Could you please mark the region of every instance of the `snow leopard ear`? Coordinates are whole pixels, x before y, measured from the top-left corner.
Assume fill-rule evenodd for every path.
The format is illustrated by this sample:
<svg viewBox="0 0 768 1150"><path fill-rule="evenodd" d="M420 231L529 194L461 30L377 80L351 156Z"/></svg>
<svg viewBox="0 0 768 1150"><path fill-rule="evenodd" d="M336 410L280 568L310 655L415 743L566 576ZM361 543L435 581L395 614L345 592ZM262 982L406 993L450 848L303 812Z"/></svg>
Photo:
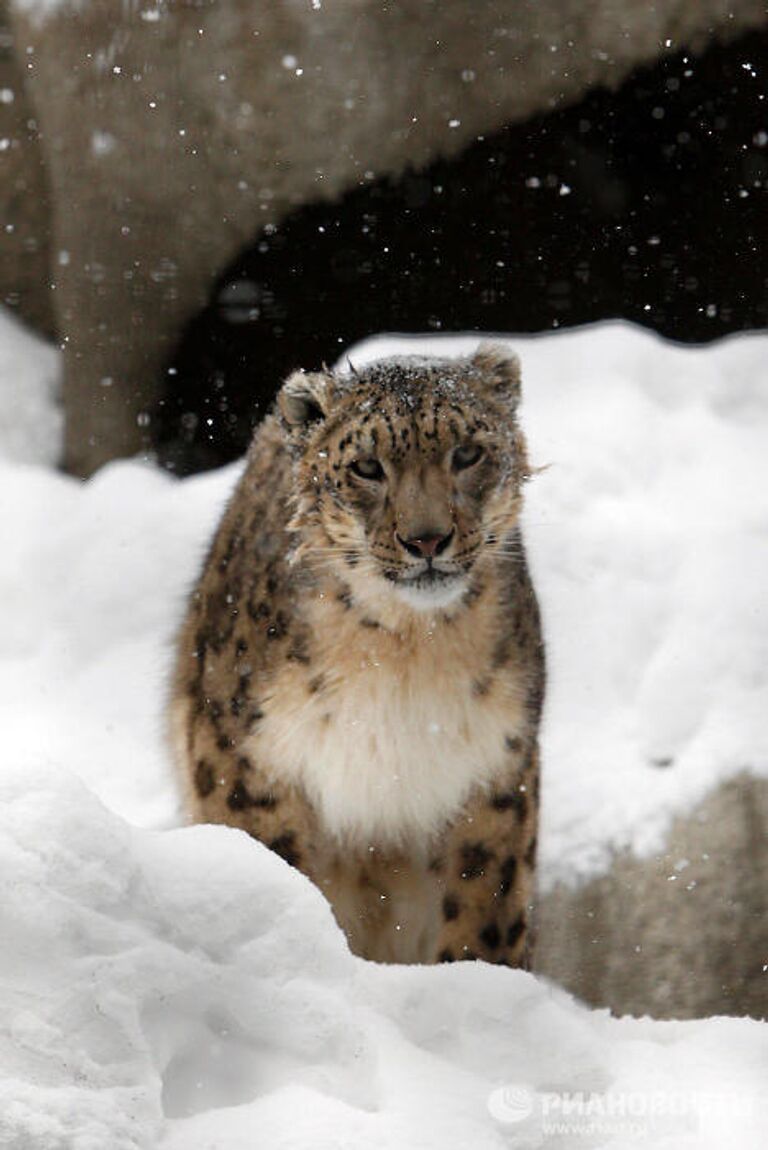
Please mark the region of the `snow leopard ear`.
<svg viewBox="0 0 768 1150"><path fill-rule="evenodd" d="M503 395L515 408L519 402L521 386L521 367L519 357L502 344L483 341L478 347L469 363L487 382L491 390Z"/></svg>
<svg viewBox="0 0 768 1150"><path fill-rule="evenodd" d="M286 424L293 429L324 420L332 404L334 395L334 381L330 374L321 372L309 373L300 370L293 373L285 382L278 396L278 408Z"/></svg>

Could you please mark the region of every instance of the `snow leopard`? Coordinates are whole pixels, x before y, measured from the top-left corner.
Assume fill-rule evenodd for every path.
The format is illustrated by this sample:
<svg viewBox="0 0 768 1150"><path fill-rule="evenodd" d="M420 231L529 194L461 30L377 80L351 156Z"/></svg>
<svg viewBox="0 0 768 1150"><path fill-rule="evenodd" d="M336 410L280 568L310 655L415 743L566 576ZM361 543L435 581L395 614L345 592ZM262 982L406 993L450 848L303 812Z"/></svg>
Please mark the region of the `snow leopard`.
<svg viewBox="0 0 768 1150"><path fill-rule="evenodd" d="M189 603L179 640L170 707L173 751L185 784L191 819L240 827L309 877L326 896L353 952L374 961L430 963L477 959L516 967L530 960L539 798L538 734L544 697L545 659L539 611L526 557L521 521L524 488L532 473L519 420L520 360L502 345L482 342L473 354L459 358L399 356L358 367L292 372L254 436L241 477L219 525Z"/></svg>

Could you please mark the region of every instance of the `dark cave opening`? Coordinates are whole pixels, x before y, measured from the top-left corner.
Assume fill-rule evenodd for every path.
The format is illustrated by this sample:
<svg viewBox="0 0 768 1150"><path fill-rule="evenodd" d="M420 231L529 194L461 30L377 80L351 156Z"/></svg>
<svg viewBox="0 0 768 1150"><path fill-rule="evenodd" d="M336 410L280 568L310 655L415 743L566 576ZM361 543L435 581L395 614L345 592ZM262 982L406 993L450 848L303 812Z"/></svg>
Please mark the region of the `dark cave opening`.
<svg viewBox="0 0 768 1150"><path fill-rule="evenodd" d="M284 376L297 365L310 369L332 361L351 343L371 333L440 331L537 332L622 316L678 341L705 342L735 331L768 327L768 274L764 254L768 177L768 34L761 31L696 55L681 51L633 73L618 91L594 90L577 105L515 125L477 141L457 158L391 179L367 179L337 202L305 205L255 241L218 279L207 307L189 323L165 372L162 400L155 421L162 463L181 474L216 466L240 455Z"/></svg>

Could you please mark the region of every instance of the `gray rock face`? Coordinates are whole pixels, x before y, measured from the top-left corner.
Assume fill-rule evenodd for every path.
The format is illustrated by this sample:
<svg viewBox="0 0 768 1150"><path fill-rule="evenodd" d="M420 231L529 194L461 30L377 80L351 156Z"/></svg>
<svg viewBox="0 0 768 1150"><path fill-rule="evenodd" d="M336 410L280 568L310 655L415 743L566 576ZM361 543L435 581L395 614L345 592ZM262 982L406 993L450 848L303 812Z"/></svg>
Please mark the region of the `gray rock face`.
<svg viewBox="0 0 768 1150"><path fill-rule="evenodd" d="M359 181L452 154L484 131L577 98L592 84L618 84L631 68L676 45L736 32L767 20L763 0L662 0L654 6L603 0L552 0L518 3L407 0L387 7L375 0L340 0L334 3L179 2L114 4L113 0L11 0L17 71L23 58L26 88L40 131L22 146L28 180L40 147L51 192L51 287L25 295L26 314L46 325L44 297L53 296L56 332L65 347L64 396L68 417L66 464L84 476L115 455L135 452L148 443L145 410L153 400L156 375L183 322L204 303L209 283L241 247L298 203L336 195ZM36 213L45 196L26 196L26 209Z"/></svg>
<svg viewBox="0 0 768 1150"><path fill-rule="evenodd" d="M659 1018L692 1018L723 1014L765 1018L768 1013L768 782L745 774L719 787L689 817L675 821L662 855L642 860L625 855L617 858L610 873L577 890L558 887L542 899L535 967L593 1006L608 1007L616 1014L650 1015Z"/></svg>
<svg viewBox="0 0 768 1150"><path fill-rule="evenodd" d="M378 0L260 3L248 0L116 4L111 0L11 0L17 72L22 64L40 134L23 145L29 172L41 148L51 192L51 281L57 333L65 345L66 466L86 475L111 457L139 450L148 440L144 410L151 404L157 372L184 320L203 304L210 283L240 247L299 203L334 195L360 181L453 154L479 134L579 97L590 85L617 85L632 67L671 47L756 26L767 19L763 0L665 0L647 6L614 0L442 1L409 0L384 6ZM30 295L27 314L44 315Z"/></svg>
<svg viewBox="0 0 768 1150"><path fill-rule="evenodd" d="M24 75L24 61L16 49L9 22L8 6L5 0L0 0L0 303L9 305L28 323L50 338L54 332L53 299L48 283L51 262L50 245L50 208L47 177L40 139Z"/></svg>

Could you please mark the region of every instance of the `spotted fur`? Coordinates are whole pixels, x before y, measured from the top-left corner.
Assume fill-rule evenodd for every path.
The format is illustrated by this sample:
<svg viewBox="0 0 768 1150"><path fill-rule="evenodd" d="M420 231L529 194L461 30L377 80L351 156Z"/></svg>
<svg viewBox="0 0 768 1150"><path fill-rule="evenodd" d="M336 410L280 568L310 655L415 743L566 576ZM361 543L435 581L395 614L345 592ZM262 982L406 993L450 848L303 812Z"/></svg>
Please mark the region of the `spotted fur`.
<svg viewBox="0 0 768 1150"><path fill-rule="evenodd" d="M544 662L537 605L527 568L519 521L523 486L529 475L525 444L518 424L519 364L504 349L486 345L465 360L393 359L350 373L296 373L284 384L275 410L256 432L245 470L212 544L181 632L171 711L175 754L187 784L192 818L242 827L310 876L327 895L354 951L380 961L449 961L473 958L519 966L528 952L538 805L537 733L543 696Z"/></svg>

